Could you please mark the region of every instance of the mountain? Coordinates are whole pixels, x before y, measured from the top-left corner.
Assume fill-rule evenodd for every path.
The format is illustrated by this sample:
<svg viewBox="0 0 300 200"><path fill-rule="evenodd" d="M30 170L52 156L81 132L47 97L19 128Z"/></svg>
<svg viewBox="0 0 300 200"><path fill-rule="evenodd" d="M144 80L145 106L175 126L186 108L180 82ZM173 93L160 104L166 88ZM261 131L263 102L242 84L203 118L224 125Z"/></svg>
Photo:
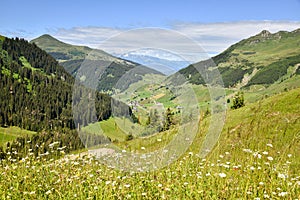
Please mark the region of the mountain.
<svg viewBox="0 0 300 200"><path fill-rule="evenodd" d="M73 149L82 148L82 140L95 141L105 139L101 136L86 136L89 138L78 138L78 134L75 130L94 122L105 120L112 116L133 117L130 107L123 103L107 95L85 87L84 85L76 84L76 80L51 56L37 46L19 38L11 39L0 36L0 86L1 90L0 97L0 127L16 126L28 130L39 132L32 140L33 147L45 143L50 144L56 140L60 141L62 146L65 145ZM14 147L8 143L7 149L21 148L25 138L19 138ZM45 153L47 148L45 147L39 149L39 153ZM95 106L89 106L86 102L91 99ZM75 94L73 89L76 86Z"/></svg>
<svg viewBox="0 0 300 200"><path fill-rule="evenodd" d="M64 61L76 60L85 59L88 54L92 51L96 51L94 49L84 46L78 46L65 43L55 38L48 34L45 34L29 42L34 43L39 47L47 52L53 57L61 63L66 62ZM105 60L113 62L113 61L122 63L126 63L126 61L124 61L115 57L114 57L107 53L101 50L96 50L98 54L99 55Z"/></svg>
<svg viewBox="0 0 300 200"><path fill-rule="evenodd" d="M140 50L135 52L131 52L121 55L119 55L119 57L139 63L152 68L166 75L168 75L172 74L185 67L189 65L190 63L181 59L179 59L179 57L172 54L171 53L160 50L152 50L146 49L148 50Z"/></svg>
<svg viewBox="0 0 300 200"><path fill-rule="evenodd" d="M225 87L248 87L252 85L266 85L266 86L298 74L300 70L299 68L300 58L300 29L291 32L281 31L273 34L265 30L258 34L247 39L245 39L231 46L219 55L212 57L212 60L200 61L181 70L178 73L183 75L187 79L185 80L195 84L205 84L204 80L196 69L201 70L206 67L208 69L215 69L215 65L222 76Z"/></svg>
<svg viewBox="0 0 300 200"><path fill-rule="evenodd" d="M66 70L68 72L75 77L77 76L77 72L79 71L82 64L89 63L89 65L99 65L99 68L96 68L96 73L102 74L97 88L101 91L109 91L113 90L119 79L126 73L132 70L136 72L135 76L131 76L131 83L141 80L144 75L149 74L158 74L163 75L163 74L155 70L131 61L119 58L111 55L101 50L88 48L90 47L72 45L62 42L51 36L46 34L32 40L31 43L35 44L47 52L55 58ZM134 68L138 68L140 70L134 70Z"/></svg>

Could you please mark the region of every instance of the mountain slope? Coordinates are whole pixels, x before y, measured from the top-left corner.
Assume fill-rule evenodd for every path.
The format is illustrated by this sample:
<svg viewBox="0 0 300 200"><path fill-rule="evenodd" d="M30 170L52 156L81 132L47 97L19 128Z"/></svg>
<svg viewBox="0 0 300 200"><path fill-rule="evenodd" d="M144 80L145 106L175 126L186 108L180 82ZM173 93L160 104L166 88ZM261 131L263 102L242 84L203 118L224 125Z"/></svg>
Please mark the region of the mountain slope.
<svg viewBox="0 0 300 200"><path fill-rule="evenodd" d="M74 110L76 103L82 103L72 97L73 86L76 80L53 58L34 44L29 43L23 39L17 39L2 38L0 41L0 65L1 69L0 74L0 86L1 90L0 97L1 102L0 113L0 126L16 126L35 131L64 128L74 129L75 125L73 121L73 117L81 125L87 125L91 120L91 109L86 108L85 112L78 116L72 112L72 102ZM86 92L94 93L96 101L95 103L97 120L107 119L112 115L111 102L118 103L107 95L81 88ZM119 102L118 106L126 108L130 111L129 107ZM86 94L82 92L82 97Z"/></svg>
<svg viewBox="0 0 300 200"><path fill-rule="evenodd" d="M64 43L60 41L49 35L43 35L31 41L31 43L34 43L42 49L46 51L56 59L69 73L75 77L77 73L84 61L90 62L90 64L99 65L99 61L103 66L100 65L102 69L105 68L105 70L101 78L98 88L101 91L109 91L113 90L119 79L121 77L127 72L132 70L137 67L140 69L136 75L131 81L135 82L142 79L145 74L163 74L155 70L131 61L115 57L101 50L92 49L88 47L82 46L78 46ZM97 62L93 63L90 61L95 58L89 58L91 54L97 56Z"/></svg>
<svg viewBox="0 0 300 200"><path fill-rule="evenodd" d="M165 52L161 50L147 50L149 51L144 50L140 50L136 52L130 52L119 56L121 57L121 58L130 60L135 62L140 63L146 66L149 66L154 69L161 72L166 75L170 75L185 67L189 65L188 61L181 60L176 57L168 52ZM167 57L170 56L171 58Z"/></svg>
<svg viewBox="0 0 300 200"><path fill-rule="evenodd" d="M33 155L40 156L47 154L53 150L50 144L57 143L66 153L72 150L80 149L85 147L110 141L106 136L94 134L86 134L80 130L81 128L91 123L108 119L113 115L117 117L128 118L135 123L135 119L130 107L106 94L101 93L76 83L75 78L65 71L54 58L39 48L35 44L31 44L23 39L11 39L0 36L0 86L1 90L0 97L0 125L5 131L1 129L0 138L6 152L5 154L1 145L0 148L0 160L6 158L6 155L11 155L8 159L20 159L28 154L28 149L25 145L29 145ZM24 134L16 135L11 133L12 126L27 130L34 131L38 133L24 136ZM72 90L76 85L76 91Z"/></svg>
<svg viewBox="0 0 300 200"><path fill-rule="evenodd" d="M255 36L243 40L233 45L222 53L212 58L214 62L207 65L207 61L202 61L189 66L186 68L179 71L179 73L183 74L189 82L197 84L205 84L203 79L195 68L203 68L204 64L207 67L214 67L214 63L218 68L222 76L225 87L246 86L257 84L264 84L268 85L275 82L288 73L290 67L292 71L290 75L294 75L298 70L296 64L300 63L300 29L290 32L281 31L273 34L267 31L263 31Z"/></svg>
<svg viewBox="0 0 300 200"><path fill-rule="evenodd" d="M31 43L35 43L35 44L47 52L57 60L60 62L68 61L70 60L85 59L85 58L93 49L90 48L85 46L79 46L68 44L58 40L50 35L46 34L43 35L31 41ZM97 50L100 55L105 59L110 61L114 61L115 59L114 57L103 51L99 50Z"/></svg>

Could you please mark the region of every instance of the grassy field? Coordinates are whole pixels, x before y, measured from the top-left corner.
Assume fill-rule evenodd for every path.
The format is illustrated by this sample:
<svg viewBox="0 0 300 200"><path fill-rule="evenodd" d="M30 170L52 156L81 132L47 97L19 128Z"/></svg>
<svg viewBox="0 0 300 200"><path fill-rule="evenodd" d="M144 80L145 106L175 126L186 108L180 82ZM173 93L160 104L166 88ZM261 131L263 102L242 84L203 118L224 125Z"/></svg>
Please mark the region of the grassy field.
<svg viewBox="0 0 300 200"><path fill-rule="evenodd" d="M245 101L250 103L255 102L262 99L266 97L272 96L276 94L278 94L285 91L286 90L288 90L299 87L300 83L300 76L295 76L293 77L276 83L266 88L265 86L261 85L254 85L249 88L250 89L243 90L245 95Z"/></svg>
<svg viewBox="0 0 300 200"><path fill-rule="evenodd" d="M167 167L156 171L140 173L122 171L105 166L98 160L88 155L82 156L65 157L58 160L50 160L36 159L29 155L19 162L1 161L0 175L0 198L5 199L298 199L300 195L300 161L299 157L300 147L300 109L300 89L294 89L246 106L237 110L228 111L226 122L219 140L214 150L205 158L200 157L202 142L211 117L202 118L200 122L201 127L190 149L178 160ZM150 148L162 148L165 144L165 135L175 136L173 131L167 133L154 135L148 138L140 139L124 142L122 147L129 151L146 151ZM156 145L146 146L146 140L152 140Z"/></svg>
<svg viewBox="0 0 300 200"><path fill-rule="evenodd" d="M121 130L123 129L118 128L116 123L115 120L116 119L111 118L110 119L99 122L94 123L82 128L82 131L92 134L97 134L104 135L110 138L114 141L115 140L121 141L125 141L127 133L126 135L126 133Z"/></svg>
<svg viewBox="0 0 300 200"><path fill-rule="evenodd" d="M36 132L25 130L18 127L10 127L6 128L0 127L0 144L1 146L6 144L7 142L12 141L18 137L23 137L27 135L30 136L36 133Z"/></svg>

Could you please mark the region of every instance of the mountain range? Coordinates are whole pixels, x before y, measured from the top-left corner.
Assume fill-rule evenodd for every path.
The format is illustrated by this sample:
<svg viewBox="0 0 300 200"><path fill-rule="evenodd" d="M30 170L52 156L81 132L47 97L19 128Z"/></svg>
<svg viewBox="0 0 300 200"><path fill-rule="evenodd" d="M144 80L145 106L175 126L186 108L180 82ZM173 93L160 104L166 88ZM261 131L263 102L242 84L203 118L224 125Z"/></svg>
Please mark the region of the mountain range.
<svg viewBox="0 0 300 200"><path fill-rule="evenodd" d="M131 78L127 84L130 84L142 79L143 76L147 74L158 74L164 76L161 72L135 62L116 57L105 52L101 50L95 49L90 48L85 46L78 46L64 43L49 35L45 34L33 40L30 42L35 44L55 58L66 70L68 72L76 78L78 72L82 66L83 67L87 66L86 63L91 66L100 66L95 68L98 72L100 74L98 78L99 80L98 89L105 92L112 91L119 80L123 75L130 71L134 71L134 76L130 76ZM82 72L86 69L81 69ZM97 74L97 71L92 73Z"/></svg>
<svg viewBox="0 0 300 200"><path fill-rule="evenodd" d="M113 56L101 50L95 50L88 47L77 46L64 43L47 34L28 42L20 38L10 39L0 35L0 63L1 67L0 80L1 94L0 125L4 127L11 126L17 126L28 130L49 132L58 130L71 134L65 137L73 137L75 128L79 128L93 122L109 119L113 114L112 103L120 108L113 116L129 116L136 120L130 106L116 100L106 94L115 89L118 84L126 94L126 89L133 83L143 80L147 76L152 74L166 78L162 73L135 62ZM234 44L220 54L211 58L188 66L171 75L167 79L176 79L177 74L183 76L184 80L180 85L187 82L196 85L206 85L205 80L198 71L204 70L208 74L218 69L226 88L246 90L256 85L270 88L277 83L286 81L295 82L294 87L299 87L295 81L300 74L300 29L290 32L282 31L272 34L268 30ZM142 93L131 93L137 95L134 99L141 99L145 104L149 104L151 100L151 92L156 94L153 98L159 102L170 103L169 97L173 100L177 98L166 84L160 84L154 87L150 86L140 90ZM77 98L72 98L74 83L78 81L83 84L89 79L84 77L84 70L80 70L81 66L87 63L94 65L94 68L88 73L97 74L99 69L101 73L96 92L90 90L84 91L76 90L81 95ZM95 100L95 110L80 100L85 98ZM158 63L165 59L154 57L150 59ZM50 135L40 140L52 142ZM79 148L80 144L77 136L77 142L73 149ZM81 109L82 113L74 112L77 108ZM92 56L94 52L97 56L98 61ZM103 69L102 63L109 64ZM96 117L91 115L96 111Z"/></svg>
<svg viewBox="0 0 300 200"><path fill-rule="evenodd" d="M154 49L156 50L150 49L142 49L135 51L120 55L119 57L139 63L161 72L162 73L166 75L170 75L187 66L191 63L188 61L183 60L178 56L166 51L160 50Z"/></svg>
<svg viewBox="0 0 300 200"><path fill-rule="evenodd" d="M130 52L120 56L121 58L113 56L101 50L94 50L88 47L72 45L64 43L56 39L49 35L43 35L31 41L47 52L59 61L62 66L75 77L80 66L89 53L93 51L97 51L100 56L104 60L112 63L111 70L114 74L106 73L105 82L109 82L109 86L100 88L104 90L111 90L123 74L137 66L141 63L146 72L141 73L141 76L149 73L156 74L166 74L175 77L180 74L185 77L187 82L194 84L205 84L204 79L198 71L203 69L204 64L207 68L218 69L222 77L223 81L225 87L234 88L249 87L252 85L264 85L266 86L294 75L300 73L298 63L300 63L300 28L291 32L281 31L273 34L265 30L258 34L234 44L224 51L208 60L201 61L190 65L185 61L156 56L152 49L151 54L136 52ZM107 75L117 77L112 81L107 80ZM143 66L149 66L154 69L148 68ZM101 85L108 85L102 82ZM211 67L206 65L210 63ZM140 78L134 81L142 80Z"/></svg>

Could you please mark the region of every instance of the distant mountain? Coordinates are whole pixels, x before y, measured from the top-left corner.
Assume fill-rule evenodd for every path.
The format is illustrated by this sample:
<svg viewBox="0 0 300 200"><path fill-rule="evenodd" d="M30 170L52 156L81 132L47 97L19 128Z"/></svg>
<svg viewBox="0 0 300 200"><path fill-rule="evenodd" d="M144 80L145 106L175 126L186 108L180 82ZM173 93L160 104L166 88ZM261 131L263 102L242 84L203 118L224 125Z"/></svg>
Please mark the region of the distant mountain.
<svg viewBox="0 0 300 200"><path fill-rule="evenodd" d="M171 54L171 53L160 50L152 50L146 49L148 50L142 50L134 52L130 52L119 56L119 57L139 63L152 68L163 73L163 74L168 75L172 74L185 67L189 65L190 63L181 59L180 60L178 56Z"/></svg>
<svg viewBox="0 0 300 200"><path fill-rule="evenodd" d="M105 71L100 73L102 74L99 83L98 89L101 91L109 91L113 90L119 79L127 72L137 67L140 70L133 70L137 73L131 77L130 83L135 82L142 79L145 74L157 74L164 75L160 72L155 70L131 61L119 58L111 55L101 50L92 49L88 47L82 46L78 46L69 44L62 42L51 36L46 34L32 40L31 43L35 44L47 52L55 58L69 73L75 77L83 62L89 62L90 65L99 65L98 71L100 71L105 67ZM97 56L96 60L88 58L90 53L98 55ZM96 74L97 68L95 72ZM102 67L102 69L99 68Z"/></svg>
<svg viewBox="0 0 300 200"><path fill-rule="evenodd" d="M186 78L186 81L196 84L205 84L205 81L197 71L198 70L209 69L205 71L214 70L216 66L222 76L225 87L246 87L258 84L269 85L300 73L299 65L300 61L300 29L290 32L282 31L272 34L265 30L258 34L247 39L245 39L231 46L219 55L212 57L211 61L207 60L198 62L183 69L178 72Z"/></svg>

